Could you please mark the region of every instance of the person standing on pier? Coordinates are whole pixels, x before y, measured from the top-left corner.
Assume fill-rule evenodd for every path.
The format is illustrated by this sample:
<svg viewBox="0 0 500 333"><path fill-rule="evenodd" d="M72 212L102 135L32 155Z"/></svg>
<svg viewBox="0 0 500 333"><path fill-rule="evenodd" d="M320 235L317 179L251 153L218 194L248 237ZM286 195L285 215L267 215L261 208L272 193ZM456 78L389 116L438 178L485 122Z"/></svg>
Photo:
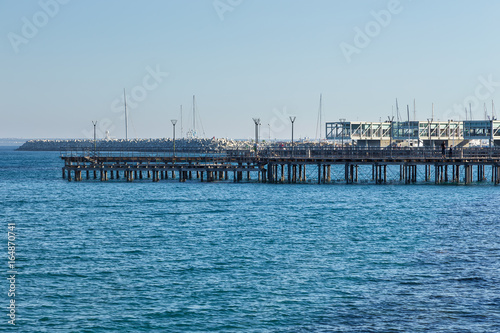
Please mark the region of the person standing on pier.
<svg viewBox="0 0 500 333"><path fill-rule="evenodd" d="M443 141L441 144L442 151L442 155L443 159L445 157L446 149L446 143Z"/></svg>

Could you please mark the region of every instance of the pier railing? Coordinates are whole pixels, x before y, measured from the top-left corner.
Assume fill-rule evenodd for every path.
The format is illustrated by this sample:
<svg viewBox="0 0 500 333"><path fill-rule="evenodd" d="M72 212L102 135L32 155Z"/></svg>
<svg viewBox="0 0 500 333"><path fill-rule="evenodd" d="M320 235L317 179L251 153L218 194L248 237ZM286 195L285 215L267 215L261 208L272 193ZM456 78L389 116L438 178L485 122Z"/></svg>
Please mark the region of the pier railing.
<svg viewBox="0 0 500 333"><path fill-rule="evenodd" d="M417 147L413 148L388 148L340 147L289 147L285 148L269 148L263 149L258 152L261 157L283 157L306 158L336 158L369 159L402 159L406 158L419 159L433 159L448 158L473 159L500 158L500 147L490 148L482 148L478 147L468 148L455 148L451 150L447 149L444 152L439 148Z"/></svg>
<svg viewBox="0 0 500 333"><path fill-rule="evenodd" d="M440 148L419 147L411 148L402 148L390 147L380 148L316 146L305 146L289 147L266 147L258 149L243 149L239 148L231 149L186 149L156 148L108 149L70 148L60 151L61 157L104 158L118 157L123 158L202 158L218 160L230 160L239 158L288 159L318 159L323 158L354 159L371 160L376 159L399 160L405 159L422 160L456 159L487 160L500 160L500 147L478 147L446 149L444 153Z"/></svg>

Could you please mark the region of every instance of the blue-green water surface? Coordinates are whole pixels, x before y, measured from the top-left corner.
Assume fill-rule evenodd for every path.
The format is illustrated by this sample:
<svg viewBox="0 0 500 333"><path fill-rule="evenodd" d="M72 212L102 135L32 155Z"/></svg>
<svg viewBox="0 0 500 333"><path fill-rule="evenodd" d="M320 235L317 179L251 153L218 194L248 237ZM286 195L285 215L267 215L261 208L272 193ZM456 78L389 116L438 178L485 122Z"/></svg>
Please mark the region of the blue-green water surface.
<svg viewBox="0 0 500 333"><path fill-rule="evenodd" d="M16 224L16 331L25 332L424 332L500 332L500 188L492 186L378 185L291 185L179 182L172 180L155 183L149 181L69 182L61 179L62 162L55 152L19 152L0 150L0 215L2 223L3 266L0 331L13 330L8 324L7 223Z"/></svg>

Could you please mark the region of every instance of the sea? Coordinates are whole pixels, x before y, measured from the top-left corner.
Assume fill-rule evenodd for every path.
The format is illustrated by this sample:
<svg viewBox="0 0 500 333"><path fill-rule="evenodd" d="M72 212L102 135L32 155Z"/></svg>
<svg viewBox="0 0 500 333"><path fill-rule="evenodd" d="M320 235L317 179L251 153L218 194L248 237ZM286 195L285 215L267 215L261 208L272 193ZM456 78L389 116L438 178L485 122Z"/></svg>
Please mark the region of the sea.
<svg viewBox="0 0 500 333"><path fill-rule="evenodd" d="M500 332L500 186L470 185L272 184L162 180L157 183L147 180L128 183L122 180L69 182L62 179L59 152L19 152L4 146L0 151L0 197L2 278L0 284L0 332L35 332ZM12 324L12 299L15 319Z"/></svg>

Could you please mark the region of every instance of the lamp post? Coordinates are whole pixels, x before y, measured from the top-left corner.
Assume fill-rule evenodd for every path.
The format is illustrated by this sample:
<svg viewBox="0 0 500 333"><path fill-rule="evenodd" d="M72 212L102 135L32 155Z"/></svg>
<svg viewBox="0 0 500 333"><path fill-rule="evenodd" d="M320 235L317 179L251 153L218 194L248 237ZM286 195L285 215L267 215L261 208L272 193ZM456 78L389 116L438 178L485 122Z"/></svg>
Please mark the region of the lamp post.
<svg viewBox="0 0 500 333"><path fill-rule="evenodd" d="M173 155L175 158L175 126L177 122L176 118L171 120L173 127Z"/></svg>
<svg viewBox="0 0 500 333"><path fill-rule="evenodd" d="M346 120L345 118L340 118L342 119L339 119L341 123L341 136L342 150L344 147L344 134L345 136L344 130L345 132L344 124Z"/></svg>
<svg viewBox="0 0 500 333"><path fill-rule="evenodd" d="M292 148L292 155L293 157L294 147L294 123L296 119L296 116L289 116L290 122L291 120L292 128L291 142Z"/></svg>
<svg viewBox="0 0 500 333"><path fill-rule="evenodd" d="M390 125L389 124L390 128L389 130L390 142L390 148L391 158L392 156L392 138L393 128L392 128L394 116L390 117L388 115L388 121Z"/></svg>
<svg viewBox="0 0 500 333"><path fill-rule="evenodd" d="M255 142L254 149L256 155L257 153L259 137L259 125L261 125L260 120L260 118L253 118L253 119L255 126Z"/></svg>
<svg viewBox="0 0 500 333"><path fill-rule="evenodd" d="M97 121L92 121L94 129L94 157L96 154L96 129Z"/></svg>
<svg viewBox="0 0 500 333"><path fill-rule="evenodd" d="M253 119L255 126L255 143L258 144L259 138L259 125L261 125L260 120L260 118L253 118Z"/></svg>

